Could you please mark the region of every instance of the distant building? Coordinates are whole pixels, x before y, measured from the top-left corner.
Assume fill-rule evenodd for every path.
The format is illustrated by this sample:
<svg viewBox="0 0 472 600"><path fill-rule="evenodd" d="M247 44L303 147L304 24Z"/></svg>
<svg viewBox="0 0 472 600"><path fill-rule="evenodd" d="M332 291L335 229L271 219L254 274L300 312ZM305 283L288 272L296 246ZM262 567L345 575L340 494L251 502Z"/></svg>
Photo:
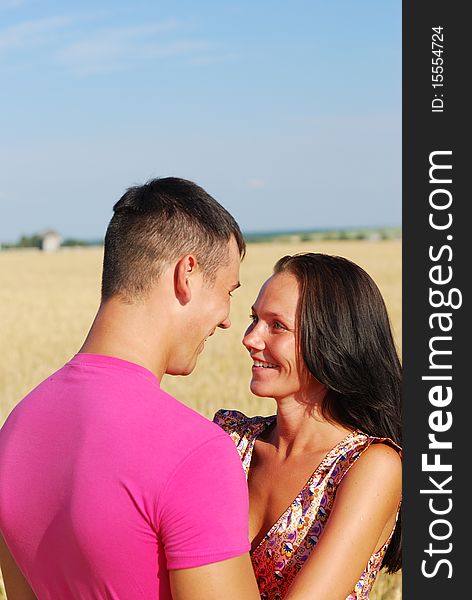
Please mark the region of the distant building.
<svg viewBox="0 0 472 600"><path fill-rule="evenodd" d="M52 252L57 251L60 247L62 240L61 236L57 232L53 230L47 230L39 233L39 239L40 249L45 252Z"/></svg>
<svg viewBox="0 0 472 600"><path fill-rule="evenodd" d="M366 239L370 241L378 241L382 239L382 235L381 232L377 231L372 231L367 234Z"/></svg>

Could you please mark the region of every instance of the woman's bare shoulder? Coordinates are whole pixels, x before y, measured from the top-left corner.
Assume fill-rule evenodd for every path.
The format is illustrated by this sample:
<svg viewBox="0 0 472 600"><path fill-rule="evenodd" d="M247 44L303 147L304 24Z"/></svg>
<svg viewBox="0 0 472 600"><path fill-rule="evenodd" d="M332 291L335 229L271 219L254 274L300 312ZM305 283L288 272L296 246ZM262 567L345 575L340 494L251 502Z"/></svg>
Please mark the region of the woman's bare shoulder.
<svg viewBox="0 0 472 600"><path fill-rule="evenodd" d="M398 496L401 492L402 472L402 462L399 450L395 447L387 443L378 442L370 444L353 464L343 479L340 486L340 490L348 488L353 491L357 490L361 487L366 493L373 492L381 492L383 496L388 493Z"/></svg>

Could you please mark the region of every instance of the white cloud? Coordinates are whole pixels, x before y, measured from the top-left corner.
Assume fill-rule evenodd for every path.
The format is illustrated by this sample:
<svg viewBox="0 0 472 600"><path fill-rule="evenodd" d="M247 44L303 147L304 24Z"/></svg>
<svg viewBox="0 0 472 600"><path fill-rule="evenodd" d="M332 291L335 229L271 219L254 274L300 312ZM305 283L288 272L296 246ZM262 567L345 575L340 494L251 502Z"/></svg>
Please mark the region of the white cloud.
<svg viewBox="0 0 472 600"><path fill-rule="evenodd" d="M9 49L31 47L49 41L51 34L65 28L73 22L74 18L66 16L57 16L23 22L0 30L0 49Z"/></svg>
<svg viewBox="0 0 472 600"><path fill-rule="evenodd" d="M24 3L24 0L0 0L0 10L5 9L16 8Z"/></svg>
<svg viewBox="0 0 472 600"><path fill-rule="evenodd" d="M266 187L266 183L263 179L259 178L252 178L247 181L247 187L250 189L265 189Z"/></svg>
<svg viewBox="0 0 472 600"><path fill-rule="evenodd" d="M182 57L189 64L201 65L224 61L233 60L238 56L223 51L221 44L203 39L191 39L188 32L195 28L190 22L174 18L128 26L99 27L97 23L100 15L91 13L72 16L53 16L18 23L0 30L0 53L9 54L9 63L11 65L10 55L21 50L42 47L47 48L47 59L56 63L79 75L89 75L107 72L121 71L132 68L141 62ZM6 0L0 0L5 6Z"/></svg>
<svg viewBox="0 0 472 600"><path fill-rule="evenodd" d="M169 57L188 56L192 57L214 50L217 46L211 42L200 40L179 39L171 41L163 38L167 32L180 30L183 24L173 18L166 21L136 26L111 28L94 32L94 33L62 48L56 55L59 62L80 74L84 75L129 68L139 61L160 59Z"/></svg>
<svg viewBox="0 0 472 600"><path fill-rule="evenodd" d="M189 63L196 65L207 65L219 63L228 62L234 61L240 59L240 55L236 53L228 53L224 54L218 54L210 55L204 54L190 58Z"/></svg>

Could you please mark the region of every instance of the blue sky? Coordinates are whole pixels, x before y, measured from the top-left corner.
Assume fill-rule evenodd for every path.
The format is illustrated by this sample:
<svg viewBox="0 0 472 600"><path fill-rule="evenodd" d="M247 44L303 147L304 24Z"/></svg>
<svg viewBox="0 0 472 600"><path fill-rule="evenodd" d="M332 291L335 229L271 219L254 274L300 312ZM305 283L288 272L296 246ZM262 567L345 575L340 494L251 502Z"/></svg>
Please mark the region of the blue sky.
<svg viewBox="0 0 472 600"><path fill-rule="evenodd" d="M56 228L64 237L101 238L111 215L112 205L128 187L158 176L178 176L195 180L232 212L245 231L401 224L401 4L398 0L248 1L102 1L0 0L0 65L2 86L0 120L0 241L10 242L45 228Z"/></svg>

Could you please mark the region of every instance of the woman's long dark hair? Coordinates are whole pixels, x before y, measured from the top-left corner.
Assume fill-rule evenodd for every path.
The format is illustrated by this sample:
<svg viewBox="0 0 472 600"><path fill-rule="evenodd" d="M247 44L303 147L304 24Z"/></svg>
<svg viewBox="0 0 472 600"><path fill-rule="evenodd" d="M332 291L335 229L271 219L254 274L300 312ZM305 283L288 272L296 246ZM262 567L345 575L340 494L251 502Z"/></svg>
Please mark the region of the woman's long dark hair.
<svg viewBox="0 0 472 600"><path fill-rule="evenodd" d="M322 404L322 414L328 419L349 428L357 429L371 436L391 438L396 444L401 445L401 366L395 346L386 307L378 287L367 273L356 264L344 258L317 253L305 253L281 258L274 267L274 273L289 272L295 276L300 286L300 298L297 312L299 345L301 357L309 372L329 389ZM382 564L390 574L401 568L401 516L399 515L393 536Z"/></svg>

